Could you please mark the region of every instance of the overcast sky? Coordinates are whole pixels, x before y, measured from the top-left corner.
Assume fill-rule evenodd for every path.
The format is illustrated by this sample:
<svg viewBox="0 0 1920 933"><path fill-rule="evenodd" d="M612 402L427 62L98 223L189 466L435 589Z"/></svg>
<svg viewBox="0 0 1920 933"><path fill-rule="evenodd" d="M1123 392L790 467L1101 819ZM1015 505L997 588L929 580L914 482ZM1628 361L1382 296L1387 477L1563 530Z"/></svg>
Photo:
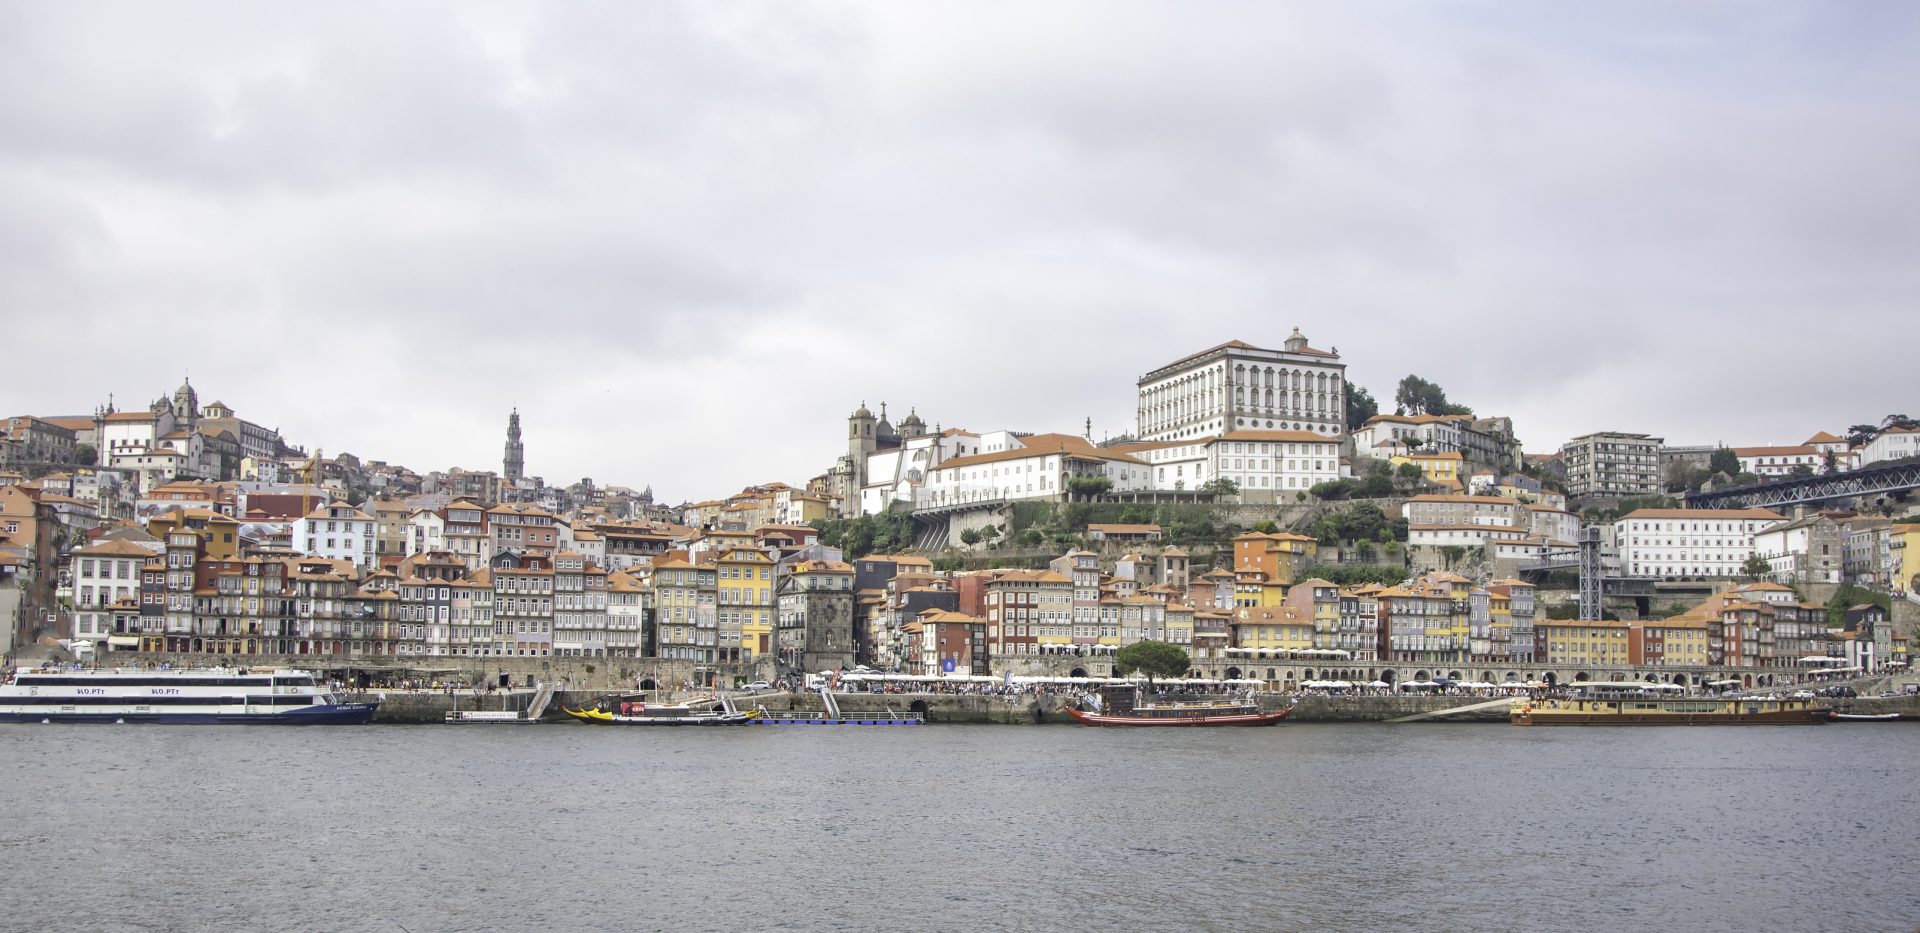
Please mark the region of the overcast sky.
<svg viewBox="0 0 1920 933"><path fill-rule="evenodd" d="M844 451L845 416L862 401L950 426L1119 433L1132 428L1137 377L1172 358L1233 338L1276 347L1296 325L1387 405L1400 377L1417 372L1484 414L1510 414L1530 452L1597 429L1651 431L1678 443L1786 443L1920 405L1913 338L1920 287L1920 5L1909 3L973 3L872 4L0 4L0 323L6 415L88 413L112 392L123 407L143 405L182 379L303 445L430 468L499 468L507 411L521 409L531 474L653 487L669 500L723 495L753 481L804 482Z"/></svg>

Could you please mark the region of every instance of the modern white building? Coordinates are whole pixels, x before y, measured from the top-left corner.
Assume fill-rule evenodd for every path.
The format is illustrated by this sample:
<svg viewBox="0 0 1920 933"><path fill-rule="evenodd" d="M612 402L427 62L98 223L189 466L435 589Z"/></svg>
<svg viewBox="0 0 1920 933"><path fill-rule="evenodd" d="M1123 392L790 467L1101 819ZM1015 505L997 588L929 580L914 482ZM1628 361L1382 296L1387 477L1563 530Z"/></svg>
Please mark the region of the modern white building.
<svg viewBox="0 0 1920 933"><path fill-rule="evenodd" d="M344 502L324 504L293 523L293 545L307 556L349 561L364 569L377 568L376 545L377 523L373 517Z"/></svg>
<svg viewBox="0 0 1920 933"><path fill-rule="evenodd" d="M1658 577L1731 578L1741 575L1743 563L1754 554L1754 536L1768 526L1783 521L1783 515L1766 509L1639 509L1621 518L1613 527L1622 573L1632 577Z"/></svg>
<svg viewBox="0 0 1920 933"><path fill-rule="evenodd" d="M1345 433L1345 367L1336 351L1314 349L1296 327L1280 350L1263 349L1236 339L1187 356L1145 374L1138 381L1137 433L1145 442L1196 439L1243 429L1307 431L1337 438Z"/></svg>
<svg viewBox="0 0 1920 933"><path fill-rule="evenodd" d="M1642 434L1615 432L1598 432L1569 440L1560 451L1565 466L1568 493L1575 497L1631 497L1655 495L1661 493L1660 454L1665 439Z"/></svg>
<svg viewBox="0 0 1920 933"><path fill-rule="evenodd" d="M1887 429L1859 450L1859 466L1863 467L1873 464L1915 457L1920 457L1920 429Z"/></svg>

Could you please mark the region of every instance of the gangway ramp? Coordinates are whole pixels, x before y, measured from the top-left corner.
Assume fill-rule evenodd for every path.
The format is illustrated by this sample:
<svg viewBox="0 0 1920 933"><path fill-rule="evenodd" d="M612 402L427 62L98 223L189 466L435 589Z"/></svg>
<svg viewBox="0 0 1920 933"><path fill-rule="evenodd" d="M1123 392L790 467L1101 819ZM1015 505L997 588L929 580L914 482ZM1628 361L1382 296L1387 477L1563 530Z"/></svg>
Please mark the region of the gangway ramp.
<svg viewBox="0 0 1920 933"><path fill-rule="evenodd" d="M1420 713L1388 720L1387 723L1402 723L1422 721L1500 707L1510 707L1515 697L1504 697L1484 702Z"/></svg>
<svg viewBox="0 0 1920 933"><path fill-rule="evenodd" d="M530 721L539 720L553 697L555 690L554 684L542 683L538 687L526 712L524 718Z"/></svg>

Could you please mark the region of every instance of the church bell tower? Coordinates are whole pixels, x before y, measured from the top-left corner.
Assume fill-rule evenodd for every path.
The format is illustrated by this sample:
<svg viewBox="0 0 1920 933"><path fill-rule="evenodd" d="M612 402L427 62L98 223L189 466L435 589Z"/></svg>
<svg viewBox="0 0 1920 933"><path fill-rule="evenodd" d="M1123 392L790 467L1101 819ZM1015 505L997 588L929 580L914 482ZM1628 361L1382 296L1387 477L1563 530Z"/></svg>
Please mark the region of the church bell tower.
<svg viewBox="0 0 1920 933"><path fill-rule="evenodd" d="M522 441L519 416L516 407L510 415L507 430L503 468L504 479L509 482L516 483L524 477L524 449Z"/></svg>

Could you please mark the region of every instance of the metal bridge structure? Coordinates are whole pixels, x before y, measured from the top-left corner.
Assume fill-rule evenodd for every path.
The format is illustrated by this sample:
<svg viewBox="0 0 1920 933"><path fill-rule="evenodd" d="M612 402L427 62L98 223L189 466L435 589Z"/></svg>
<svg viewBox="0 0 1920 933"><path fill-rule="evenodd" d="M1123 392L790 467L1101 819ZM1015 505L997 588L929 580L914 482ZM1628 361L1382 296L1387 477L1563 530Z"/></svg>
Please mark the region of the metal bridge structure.
<svg viewBox="0 0 1920 933"><path fill-rule="evenodd" d="M1821 474L1687 494L1686 501L1687 508L1771 508L1884 495L1920 489L1920 458L1911 458L1843 473Z"/></svg>

